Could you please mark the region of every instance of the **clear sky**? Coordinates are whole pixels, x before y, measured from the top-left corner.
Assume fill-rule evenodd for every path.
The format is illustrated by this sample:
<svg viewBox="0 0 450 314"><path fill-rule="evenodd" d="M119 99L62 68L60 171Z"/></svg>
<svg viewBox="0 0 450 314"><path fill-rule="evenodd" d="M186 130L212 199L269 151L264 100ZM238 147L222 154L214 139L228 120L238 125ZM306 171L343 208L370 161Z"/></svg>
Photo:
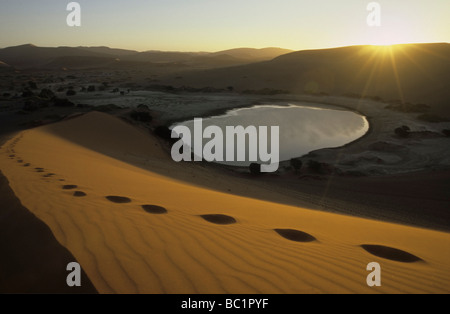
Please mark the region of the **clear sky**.
<svg viewBox="0 0 450 314"><path fill-rule="evenodd" d="M381 27L368 27L366 20L369 13L366 9L371 0L81 0L77 1L81 6L81 27L69 27L66 23L68 0L0 0L0 47L31 43L40 46L106 46L139 50L215 51L239 47L279 47L297 50L333 47L360 44L385 44L419 42L450 42L450 0L376 0L381 6Z"/></svg>

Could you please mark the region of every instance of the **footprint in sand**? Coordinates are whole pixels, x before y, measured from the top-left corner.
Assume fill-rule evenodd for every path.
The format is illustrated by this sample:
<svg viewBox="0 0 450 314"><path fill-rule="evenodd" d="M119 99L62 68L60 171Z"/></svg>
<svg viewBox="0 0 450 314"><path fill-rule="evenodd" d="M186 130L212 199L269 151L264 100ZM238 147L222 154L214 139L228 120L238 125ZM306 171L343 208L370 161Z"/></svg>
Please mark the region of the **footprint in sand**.
<svg viewBox="0 0 450 314"><path fill-rule="evenodd" d="M85 192L81 191L75 191L73 194L74 197L85 197L87 194Z"/></svg>
<svg viewBox="0 0 450 314"><path fill-rule="evenodd" d="M48 178L56 175L53 173L48 173L42 177Z"/></svg>
<svg viewBox="0 0 450 314"><path fill-rule="evenodd" d="M155 205L143 205L141 206L147 213L156 214L166 214L168 210L163 207Z"/></svg>
<svg viewBox="0 0 450 314"><path fill-rule="evenodd" d="M22 166L27 167L28 167L32 164L29 163L26 163Z"/></svg>
<svg viewBox="0 0 450 314"><path fill-rule="evenodd" d="M75 189L79 186L75 185L64 185L61 187L65 190L70 190Z"/></svg>
<svg viewBox="0 0 450 314"><path fill-rule="evenodd" d="M16 161L19 163L23 163L23 160L20 159Z"/></svg>
<svg viewBox="0 0 450 314"><path fill-rule="evenodd" d="M316 238L309 234L298 230L290 229L274 229L274 231L284 238L292 241L301 242L312 242L317 240Z"/></svg>
<svg viewBox="0 0 450 314"><path fill-rule="evenodd" d="M414 255L404 251L397 249L380 245L371 245L365 244L360 246L371 254L379 257L395 261L406 263L412 263L416 262L423 261L422 259Z"/></svg>
<svg viewBox="0 0 450 314"><path fill-rule="evenodd" d="M44 168L35 168L36 172L41 172L39 173L44 172Z"/></svg>
<svg viewBox="0 0 450 314"><path fill-rule="evenodd" d="M200 215L203 219L211 223L222 225L226 225L233 224L237 222L233 217L221 214L210 214L206 215Z"/></svg>
<svg viewBox="0 0 450 314"><path fill-rule="evenodd" d="M130 203L131 201L131 199L127 197L119 196L106 196L105 198L111 202L121 204L126 203Z"/></svg>

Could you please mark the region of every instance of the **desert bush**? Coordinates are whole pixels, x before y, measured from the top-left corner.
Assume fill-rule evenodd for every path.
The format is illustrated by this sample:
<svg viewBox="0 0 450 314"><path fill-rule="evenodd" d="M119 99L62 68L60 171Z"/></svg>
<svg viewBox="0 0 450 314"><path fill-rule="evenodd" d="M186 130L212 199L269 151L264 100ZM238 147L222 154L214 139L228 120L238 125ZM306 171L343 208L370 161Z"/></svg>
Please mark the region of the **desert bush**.
<svg viewBox="0 0 450 314"><path fill-rule="evenodd" d="M34 95L34 94L31 90L27 89L25 89L22 93L22 97L24 98L33 97Z"/></svg>
<svg viewBox="0 0 450 314"><path fill-rule="evenodd" d="M37 103L33 101L27 100L24 105L23 108L24 111L28 111L29 112L38 110L40 107Z"/></svg>
<svg viewBox="0 0 450 314"><path fill-rule="evenodd" d="M89 92L95 92L96 90L96 89L94 85L90 85L87 90Z"/></svg>
<svg viewBox="0 0 450 314"><path fill-rule="evenodd" d="M50 89L46 88L45 88L43 89L42 89L39 95L40 98L51 99L56 96L55 95Z"/></svg>
<svg viewBox="0 0 450 314"><path fill-rule="evenodd" d="M138 111L134 111L130 113L130 116L133 120L137 121L146 122L151 122L152 120L152 118L149 112Z"/></svg>
<svg viewBox="0 0 450 314"><path fill-rule="evenodd" d="M53 101L54 106L59 107L72 107L76 105L67 99L65 98L54 98Z"/></svg>
<svg viewBox="0 0 450 314"><path fill-rule="evenodd" d="M292 168L294 168L296 174L300 169L301 169L303 164L301 160L299 159L293 158L291 159L290 160L290 166L291 164Z"/></svg>
<svg viewBox="0 0 450 314"><path fill-rule="evenodd" d="M172 135L172 131L166 126L159 126L155 128L154 132L157 136L162 138L166 140L172 140L171 133Z"/></svg>
<svg viewBox="0 0 450 314"><path fill-rule="evenodd" d="M249 166L249 170L252 175L260 175L261 173L261 165L258 163L251 163Z"/></svg>
<svg viewBox="0 0 450 314"><path fill-rule="evenodd" d="M114 104L110 104L106 105L100 105L95 107L95 110L101 112L110 112L114 110L122 109L122 108Z"/></svg>
<svg viewBox="0 0 450 314"><path fill-rule="evenodd" d="M410 128L407 126L403 126L395 129L395 134L400 137L405 138L409 137L410 133Z"/></svg>
<svg viewBox="0 0 450 314"><path fill-rule="evenodd" d="M30 81L29 80L28 85L29 88L34 90L37 89L37 85L34 81Z"/></svg>
<svg viewBox="0 0 450 314"><path fill-rule="evenodd" d="M143 104L139 104L137 107L138 109L143 110L149 110L149 107L147 105Z"/></svg>
<svg viewBox="0 0 450 314"><path fill-rule="evenodd" d="M321 163L317 161L313 160L309 160L308 163L308 168L312 171L316 173L320 173L321 169Z"/></svg>
<svg viewBox="0 0 450 314"><path fill-rule="evenodd" d="M72 96L76 95L76 91L72 90L68 90L66 93L66 96Z"/></svg>

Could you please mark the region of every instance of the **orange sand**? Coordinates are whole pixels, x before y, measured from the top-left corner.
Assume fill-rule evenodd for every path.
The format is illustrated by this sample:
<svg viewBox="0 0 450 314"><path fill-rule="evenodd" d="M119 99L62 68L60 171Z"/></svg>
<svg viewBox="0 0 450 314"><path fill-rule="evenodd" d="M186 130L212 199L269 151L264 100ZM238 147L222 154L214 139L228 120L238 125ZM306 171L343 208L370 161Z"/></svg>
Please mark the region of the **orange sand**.
<svg viewBox="0 0 450 314"><path fill-rule="evenodd" d="M170 171L183 171L183 165L174 163L153 137L118 119L102 113L94 112L77 118L23 132L4 145L0 152L0 167L23 205L49 226L60 243L75 256L99 292L104 293L450 293L450 234L310 210L227 194L191 185L171 178ZM420 257L424 262L404 263L374 256L362 249L361 244L377 244L400 249ZM377 261L382 267L381 287L370 288L366 284L366 264ZM288 240L275 232L276 228L300 230L313 236L318 240L306 243ZM228 225L213 224L199 216L207 214L224 214L234 218L236 223ZM167 214L152 214L143 210L141 205L158 205L167 209ZM105 196L127 196L132 202L120 204L108 201ZM86 197L73 197L75 190L86 192ZM63 190L62 185L78 185L74 190ZM156 165L160 174L148 170ZM196 178L200 184L205 179L200 175Z"/></svg>

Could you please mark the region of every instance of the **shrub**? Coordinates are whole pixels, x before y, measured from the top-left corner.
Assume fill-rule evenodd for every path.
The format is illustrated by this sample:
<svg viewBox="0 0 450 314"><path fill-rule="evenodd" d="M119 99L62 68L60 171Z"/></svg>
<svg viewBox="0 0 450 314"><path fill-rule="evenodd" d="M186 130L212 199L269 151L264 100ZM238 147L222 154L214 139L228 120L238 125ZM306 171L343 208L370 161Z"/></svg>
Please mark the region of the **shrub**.
<svg viewBox="0 0 450 314"><path fill-rule="evenodd" d="M296 174L299 170L300 170L303 164L301 160L299 159L292 158L291 160L290 158L290 164L294 169Z"/></svg>
<svg viewBox="0 0 450 314"><path fill-rule="evenodd" d="M34 95L34 94L31 90L27 89L25 89L22 93L22 97L24 98L33 97Z"/></svg>
<svg viewBox="0 0 450 314"><path fill-rule="evenodd" d="M317 161L313 160L309 160L308 163L308 168L312 171L318 173L320 173L321 169L321 163Z"/></svg>
<svg viewBox="0 0 450 314"><path fill-rule="evenodd" d="M405 126L402 126L395 129L395 134L400 137L402 138L406 138L409 137L410 133L409 131L410 131L409 127Z"/></svg>
<svg viewBox="0 0 450 314"><path fill-rule="evenodd" d="M171 133L172 135L172 131L166 126L159 126L155 128L154 132L157 136L162 138L166 140L172 140Z"/></svg>
<svg viewBox="0 0 450 314"><path fill-rule="evenodd" d="M29 80L28 85L29 88L34 90L37 89L37 85L34 81L30 81Z"/></svg>
<svg viewBox="0 0 450 314"><path fill-rule="evenodd" d="M152 120L152 118L149 112L135 111L134 111L130 113L130 117L134 120L136 121L147 122L151 122Z"/></svg>
<svg viewBox="0 0 450 314"><path fill-rule="evenodd" d="M35 102L28 100L24 103L23 110L28 111L34 111L39 109L39 105Z"/></svg>
<svg viewBox="0 0 450 314"><path fill-rule="evenodd" d="M76 95L76 91L72 90L68 90L66 93L67 96L72 96Z"/></svg>
<svg viewBox="0 0 450 314"><path fill-rule="evenodd" d="M95 92L96 89L94 85L91 85L89 86L87 91L90 92Z"/></svg>
<svg viewBox="0 0 450 314"><path fill-rule="evenodd" d="M54 98L53 102L54 106L61 107L72 107L76 105L67 99L65 97L64 99L58 98Z"/></svg>
<svg viewBox="0 0 450 314"><path fill-rule="evenodd" d="M108 104L106 105L101 105L97 106L94 108L96 111L103 112L110 112L114 110L122 109L122 108L114 104Z"/></svg>
<svg viewBox="0 0 450 314"><path fill-rule="evenodd" d="M143 104L139 104L137 107L138 109L143 110L149 110L149 107L147 105Z"/></svg>
<svg viewBox="0 0 450 314"><path fill-rule="evenodd" d="M249 166L250 173L253 175L260 175L261 173L261 165L257 163L251 163Z"/></svg>
<svg viewBox="0 0 450 314"><path fill-rule="evenodd" d="M51 99L56 96L55 95L50 89L45 88L43 89L42 89L39 95L40 98Z"/></svg>

